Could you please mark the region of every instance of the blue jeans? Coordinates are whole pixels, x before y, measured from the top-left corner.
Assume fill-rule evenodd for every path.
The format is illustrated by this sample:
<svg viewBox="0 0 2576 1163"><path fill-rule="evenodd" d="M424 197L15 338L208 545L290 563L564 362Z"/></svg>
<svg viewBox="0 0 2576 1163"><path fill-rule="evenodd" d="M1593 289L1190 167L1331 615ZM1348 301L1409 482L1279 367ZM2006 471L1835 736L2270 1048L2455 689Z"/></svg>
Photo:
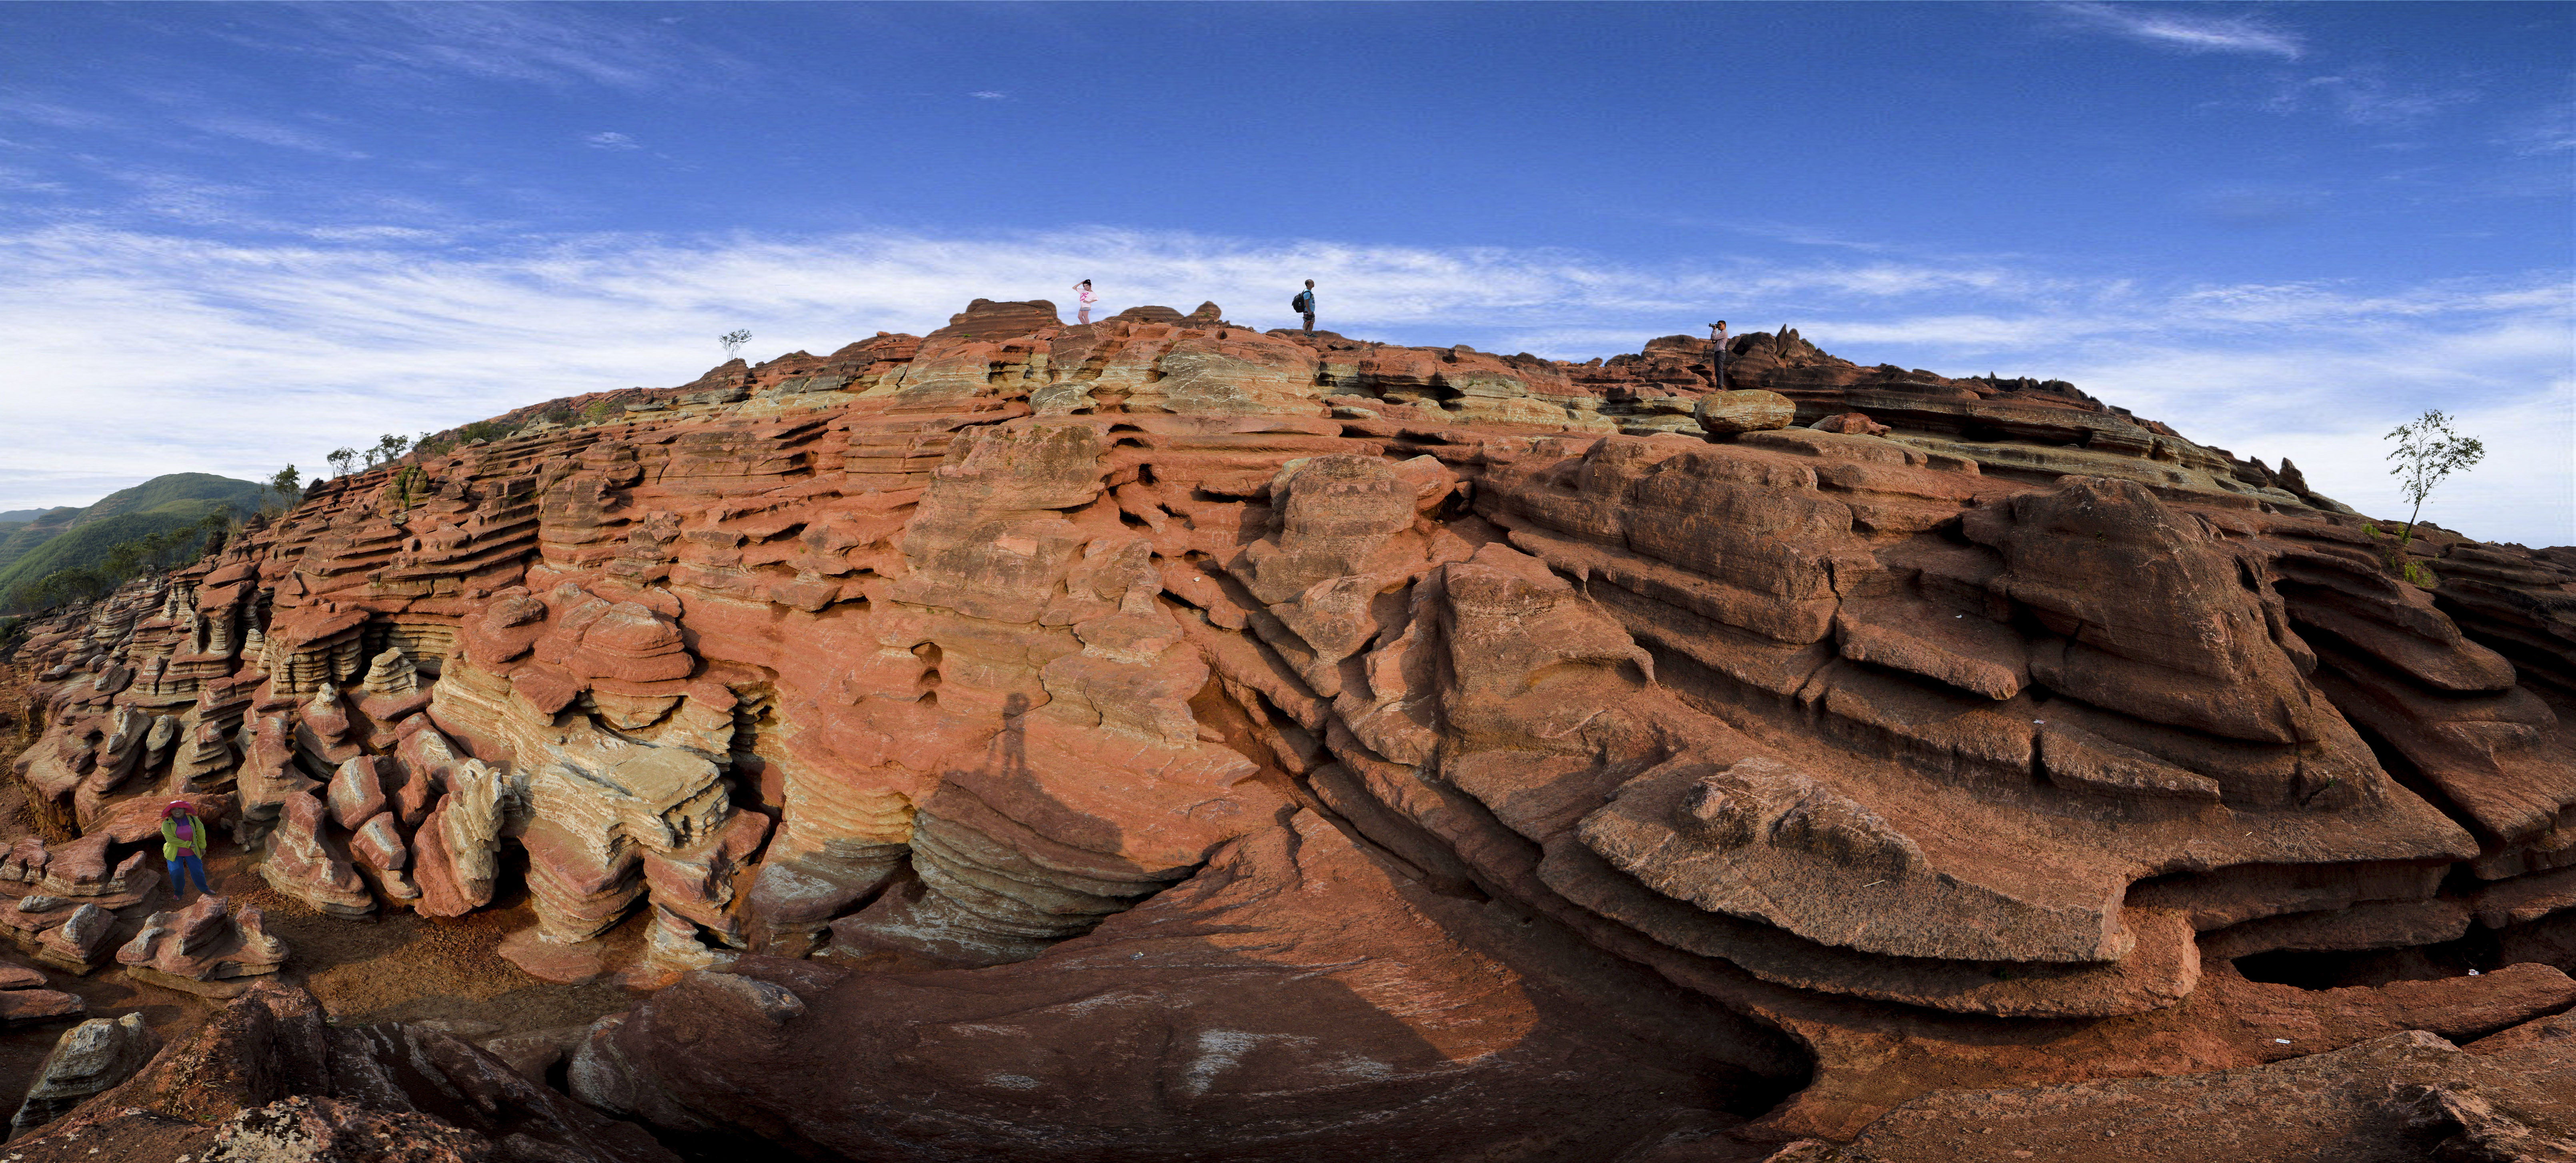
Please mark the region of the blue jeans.
<svg viewBox="0 0 2576 1163"><path fill-rule="evenodd" d="M188 876L192 876L200 892L212 893L203 866L198 856L192 851L182 849L175 860L169 862L169 872L173 898L184 895L185 883L183 872Z"/></svg>

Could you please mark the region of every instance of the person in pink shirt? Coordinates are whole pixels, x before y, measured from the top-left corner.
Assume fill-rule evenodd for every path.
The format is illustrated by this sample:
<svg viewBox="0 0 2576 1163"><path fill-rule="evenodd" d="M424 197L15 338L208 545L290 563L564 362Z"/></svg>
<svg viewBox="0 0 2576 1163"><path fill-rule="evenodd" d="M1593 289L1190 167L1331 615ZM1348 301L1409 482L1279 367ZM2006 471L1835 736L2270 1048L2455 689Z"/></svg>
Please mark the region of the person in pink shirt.
<svg viewBox="0 0 2576 1163"><path fill-rule="evenodd" d="M1091 322L1090 315L1097 297L1094 293L1091 280L1086 279L1072 287L1076 291L1079 304L1078 325L1087 325Z"/></svg>
<svg viewBox="0 0 2576 1163"><path fill-rule="evenodd" d="M184 896L186 877L192 877L201 894L211 892L202 861L208 845L205 823L194 815L192 806L185 800L173 800L163 810L160 829L164 842L164 854L174 900Z"/></svg>

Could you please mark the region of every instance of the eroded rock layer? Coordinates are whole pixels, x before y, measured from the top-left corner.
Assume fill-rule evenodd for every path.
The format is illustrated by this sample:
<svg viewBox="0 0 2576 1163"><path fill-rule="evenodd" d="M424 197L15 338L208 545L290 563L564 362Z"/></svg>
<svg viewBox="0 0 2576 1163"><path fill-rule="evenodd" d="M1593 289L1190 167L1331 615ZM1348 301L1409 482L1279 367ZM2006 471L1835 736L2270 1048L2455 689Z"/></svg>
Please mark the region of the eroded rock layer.
<svg viewBox="0 0 2576 1163"><path fill-rule="evenodd" d="M601 973L600 935L641 909L652 933L635 985L680 984L592 1035L571 1076L591 1102L676 1132L747 1132L855 1158L1247 1157L1598 1158L1706 1138L1841 1141L1925 1091L2240 1069L2413 1030L2474 1038L2575 1004L2576 768L2576 550L2489 545L2428 527L2406 551L2435 584L2398 581L2384 534L2281 469L2202 446L2056 382L1962 380L1832 359L1786 330L1738 338L1721 387L1687 336L1589 365L1242 329L1211 306L1062 327L1048 304L977 303L942 330L716 370L685 388L627 396L622 421L536 432L327 483L214 558L42 625L26 647L44 682L44 734L15 770L92 847L13 857L0 876L105 897L175 795L226 821L274 887L331 913L460 915L490 903L521 862L539 923L504 949L530 971L570 982ZM2269 967L2302 956L2415 958L2416 969L2306 990ZM2494 963L2480 976L2435 972L2468 949Z"/></svg>

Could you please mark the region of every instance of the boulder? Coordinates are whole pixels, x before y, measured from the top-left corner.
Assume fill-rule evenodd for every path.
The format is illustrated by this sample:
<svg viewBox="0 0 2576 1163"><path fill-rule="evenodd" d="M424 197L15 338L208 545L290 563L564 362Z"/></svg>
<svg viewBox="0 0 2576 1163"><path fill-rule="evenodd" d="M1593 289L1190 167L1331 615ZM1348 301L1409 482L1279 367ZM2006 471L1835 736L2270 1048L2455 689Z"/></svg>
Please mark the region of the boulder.
<svg viewBox="0 0 2576 1163"><path fill-rule="evenodd" d="M265 858L258 865L261 876L274 888L328 914L354 919L373 917L376 901L352 866L344 842L334 835L323 803L308 793L297 793L285 801L276 830L269 837Z"/></svg>
<svg viewBox="0 0 2576 1163"><path fill-rule="evenodd" d="M11 1134L18 1137L74 1109L89 1098L121 1084L147 1063L163 1045L137 1012L114 1018L89 1019L65 1031L38 1069L37 1076L11 1121Z"/></svg>
<svg viewBox="0 0 2576 1163"><path fill-rule="evenodd" d="M1700 428L1711 436L1725 436L1748 432L1787 428L1795 421L1796 404L1786 397L1767 390L1749 389L1712 392L1700 398L1693 415Z"/></svg>

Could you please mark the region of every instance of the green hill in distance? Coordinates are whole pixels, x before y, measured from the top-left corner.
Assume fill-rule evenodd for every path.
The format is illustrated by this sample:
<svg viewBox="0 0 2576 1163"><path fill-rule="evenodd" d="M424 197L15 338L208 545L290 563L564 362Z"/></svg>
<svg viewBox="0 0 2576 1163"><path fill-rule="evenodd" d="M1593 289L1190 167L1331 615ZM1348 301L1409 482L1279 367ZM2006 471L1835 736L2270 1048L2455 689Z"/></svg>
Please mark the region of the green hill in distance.
<svg viewBox="0 0 2576 1163"><path fill-rule="evenodd" d="M243 516L256 510L263 494L259 484L202 473L181 473L162 476L110 494L87 507L13 511L8 516L35 515L22 523L0 524L0 595L7 595L14 587L62 569L101 564L112 545L196 523L210 513L224 511Z"/></svg>
<svg viewBox="0 0 2576 1163"><path fill-rule="evenodd" d="M261 500L261 485L199 472L164 475L113 493L88 506L16 511L0 516L0 520L19 519L26 523L0 531L0 570L4 570L41 545L77 527L122 515L163 510L176 514L188 510L191 520L221 505L243 515L256 510Z"/></svg>

